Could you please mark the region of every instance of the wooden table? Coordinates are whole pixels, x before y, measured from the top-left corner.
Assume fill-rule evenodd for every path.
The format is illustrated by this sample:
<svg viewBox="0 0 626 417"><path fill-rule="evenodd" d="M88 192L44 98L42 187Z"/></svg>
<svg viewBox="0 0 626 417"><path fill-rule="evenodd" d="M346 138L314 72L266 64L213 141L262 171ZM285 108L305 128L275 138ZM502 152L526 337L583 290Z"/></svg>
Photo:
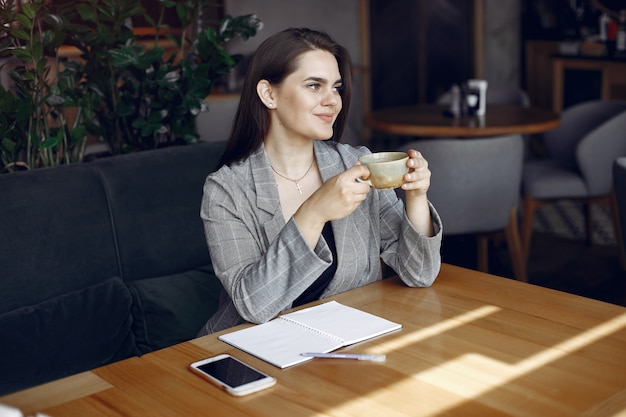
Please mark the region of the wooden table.
<svg viewBox="0 0 626 417"><path fill-rule="evenodd" d="M343 350L387 354L385 364L337 359L316 359L282 371L218 340L215 334L0 398L0 403L20 407L26 414L39 410L53 417L100 416L331 416L615 416L626 411L626 308L449 265L443 265L440 275L432 287L425 289L408 288L396 279L389 279L335 296L335 300L404 324L402 330ZM268 390L240 398L233 397L189 372L186 368L190 362L222 352L228 352L277 378L278 384Z"/></svg>
<svg viewBox="0 0 626 417"><path fill-rule="evenodd" d="M367 125L372 129L392 134L412 136L473 137L493 136L511 134L532 134L542 132L556 128L560 122L560 114L546 109L533 107L527 108L510 105L487 105L486 114L482 117L466 117L456 118L444 115L447 106L433 105L417 105L413 106L387 108L371 112L366 118Z"/></svg>

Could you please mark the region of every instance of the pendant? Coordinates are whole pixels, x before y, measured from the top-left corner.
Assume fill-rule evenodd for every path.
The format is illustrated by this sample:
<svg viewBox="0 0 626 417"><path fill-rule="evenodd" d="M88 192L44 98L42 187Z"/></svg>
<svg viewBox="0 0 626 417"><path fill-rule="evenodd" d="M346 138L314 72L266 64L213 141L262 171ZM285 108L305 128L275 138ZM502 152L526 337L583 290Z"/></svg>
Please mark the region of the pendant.
<svg viewBox="0 0 626 417"><path fill-rule="evenodd" d="M302 194L302 187L297 181L296 184L296 188L299 192L301 196Z"/></svg>

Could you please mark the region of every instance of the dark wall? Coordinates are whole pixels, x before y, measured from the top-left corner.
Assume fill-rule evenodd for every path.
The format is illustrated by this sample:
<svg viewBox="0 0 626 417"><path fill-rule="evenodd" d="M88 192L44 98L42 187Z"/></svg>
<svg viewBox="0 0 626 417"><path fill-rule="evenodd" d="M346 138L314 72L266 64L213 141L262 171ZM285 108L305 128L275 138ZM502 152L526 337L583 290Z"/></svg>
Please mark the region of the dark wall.
<svg viewBox="0 0 626 417"><path fill-rule="evenodd" d="M474 69L473 22L474 18L473 14L474 0L427 0L428 7L427 11L426 51L428 82L426 86L426 97L428 102L436 101L439 96L448 90L451 84L462 82L473 77Z"/></svg>
<svg viewBox="0 0 626 417"><path fill-rule="evenodd" d="M433 102L455 82L460 82L472 77L473 71L473 0L370 0L370 23L372 99L373 109L398 105L408 105L423 102Z"/></svg>
<svg viewBox="0 0 626 417"><path fill-rule="evenodd" d="M419 42L418 5L416 1L396 0L370 0L370 45L372 109L400 105L406 105L418 102L418 48Z"/></svg>

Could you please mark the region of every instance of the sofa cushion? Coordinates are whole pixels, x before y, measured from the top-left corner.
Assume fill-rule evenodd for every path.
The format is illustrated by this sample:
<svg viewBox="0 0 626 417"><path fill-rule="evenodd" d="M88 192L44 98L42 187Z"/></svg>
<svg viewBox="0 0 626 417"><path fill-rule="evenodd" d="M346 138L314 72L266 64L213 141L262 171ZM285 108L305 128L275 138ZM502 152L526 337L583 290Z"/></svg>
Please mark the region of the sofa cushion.
<svg viewBox="0 0 626 417"><path fill-rule="evenodd" d="M132 281L128 283L133 299L133 330L138 348L142 353L146 353L194 338L202 326L217 308L221 288L221 284L215 275L212 266L208 266L183 273Z"/></svg>
<svg viewBox="0 0 626 417"><path fill-rule="evenodd" d="M202 222L199 215L204 183L207 175L214 170L224 145L220 143L199 143L125 155L99 160L96 165L101 174L103 182L109 196L112 215L115 224L123 280L128 281L179 273L197 268L210 263Z"/></svg>
<svg viewBox="0 0 626 417"><path fill-rule="evenodd" d="M45 300L102 282L111 277L120 275L113 229L106 196L98 174L91 169L89 164L74 164L64 166L0 175L0 314L28 305L35 305Z"/></svg>
<svg viewBox="0 0 626 417"><path fill-rule="evenodd" d="M0 343L2 354L0 358L0 394L10 392L93 368L137 354L131 327L131 296L123 281L119 278L111 278L102 282L40 302L34 305L24 306L0 315Z"/></svg>

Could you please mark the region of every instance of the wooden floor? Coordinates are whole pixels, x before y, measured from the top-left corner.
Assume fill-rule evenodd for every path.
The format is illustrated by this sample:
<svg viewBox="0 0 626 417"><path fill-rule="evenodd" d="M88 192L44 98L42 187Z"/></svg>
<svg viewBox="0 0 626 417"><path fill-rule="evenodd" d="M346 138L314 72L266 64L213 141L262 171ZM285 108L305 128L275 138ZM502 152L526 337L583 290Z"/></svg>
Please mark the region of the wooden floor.
<svg viewBox="0 0 626 417"><path fill-rule="evenodd" d="M530 283L620 305L626 306L626 272L619 267L616 246L608 245L600 245L586 246L583 240L570 239L548 233L534 233L528 267L528 274ZM476 269L475 249L475 238L467 236L446 236L441 249L444 262ZM498 245L491 244L490 249L490 273L510 278L513 276L507 249L504 244Z"/></svg>

